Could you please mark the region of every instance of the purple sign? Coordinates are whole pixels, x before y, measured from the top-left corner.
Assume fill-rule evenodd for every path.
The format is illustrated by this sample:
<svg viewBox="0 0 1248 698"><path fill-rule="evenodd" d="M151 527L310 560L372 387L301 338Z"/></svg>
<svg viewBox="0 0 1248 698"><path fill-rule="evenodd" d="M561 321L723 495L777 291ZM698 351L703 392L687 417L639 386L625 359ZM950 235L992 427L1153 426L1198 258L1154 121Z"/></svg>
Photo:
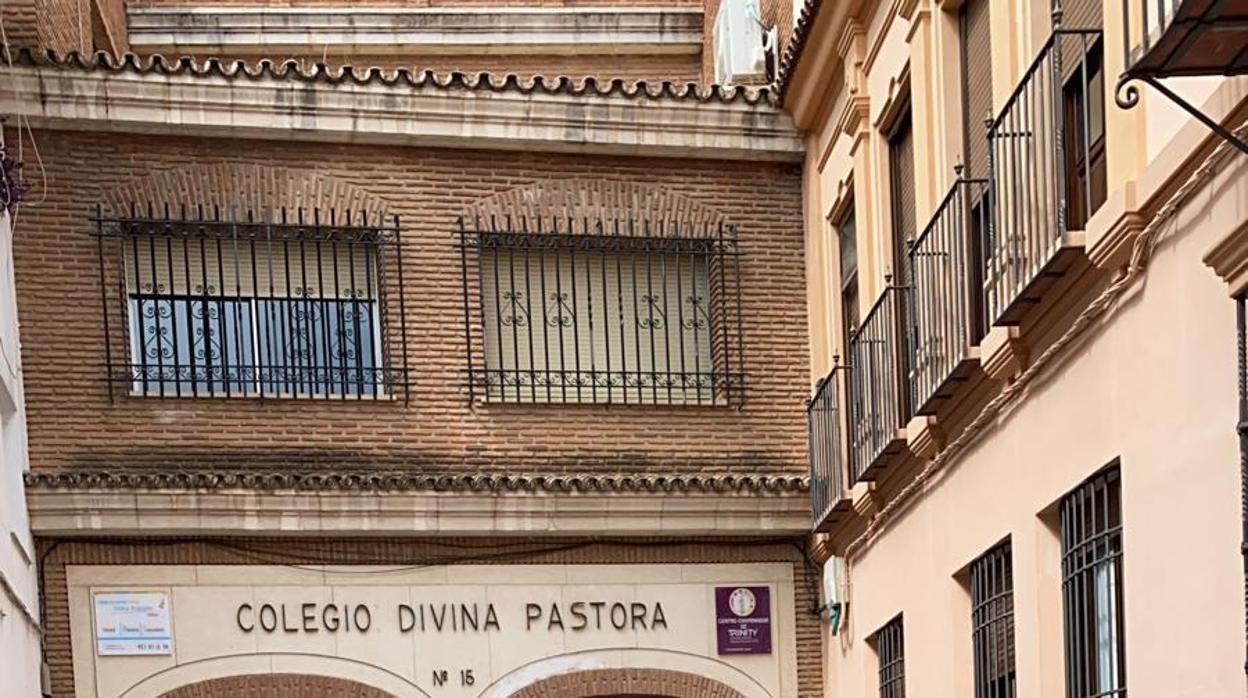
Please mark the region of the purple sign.
<svg viewBox="0 0 1248 698"><path fill-rule="evenodd" d="M771 642L770 589L765 586L743 586L739 587L716 587L716 629L718 654L771 654Z"/></svg>

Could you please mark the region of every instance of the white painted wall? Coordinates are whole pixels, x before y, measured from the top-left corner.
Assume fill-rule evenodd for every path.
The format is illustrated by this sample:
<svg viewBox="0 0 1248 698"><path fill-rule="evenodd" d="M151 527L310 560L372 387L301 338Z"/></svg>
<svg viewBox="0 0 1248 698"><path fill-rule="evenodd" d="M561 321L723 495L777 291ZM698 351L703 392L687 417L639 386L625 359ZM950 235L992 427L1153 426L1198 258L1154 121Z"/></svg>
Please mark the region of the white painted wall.
<svg viewBox="0 0 1248 698"><path fill-rule="evenodd" d="M37 581L33 545L24 495L23 474L28 468L26 430L21 374L19 333L13 271L11 222L8 214L0 211L0 682L0 693L17 698L40 696L40 653L39 635L35 620L38 616Z"/></svg>

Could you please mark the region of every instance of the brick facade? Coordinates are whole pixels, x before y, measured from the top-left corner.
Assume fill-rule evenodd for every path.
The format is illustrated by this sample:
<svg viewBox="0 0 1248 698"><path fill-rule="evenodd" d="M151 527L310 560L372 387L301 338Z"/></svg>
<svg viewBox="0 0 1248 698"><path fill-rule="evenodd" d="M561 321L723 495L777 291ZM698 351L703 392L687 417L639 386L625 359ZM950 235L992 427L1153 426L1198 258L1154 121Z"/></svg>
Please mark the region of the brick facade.
<svg viewBox="0 0 1248 698"><path fill-rule="evenodd" d="M689 541L651 539L604 542L554 538L527 541L446 538L434 540L398 539L208 539L193 541L142 539L103 542L86 539L42 540L40 544L45 598L47 659L52 672L53 698L72 697L74 684L65 565L277 564L394 565L507 563L511 564L612 564L790 562L794 567L794 594L799 695L795 698L814 698L822 695L822 655L819 617L810 612L818 603L819 572L807 563L801 550L793 544L763 540L700 539ZM681 692L670 694L678 698L729 698L730 694ZM681 680L676 687L712 689L710 685ZM524 698L543 698L557 694L541 690ZM617 677L633 681L646 677Z"/></svg>
<svg viewBox="0 0 1248 698"><path fill-rule="evenodd" d="M209 680L186 686L165 693L161 698L325 698L331 696L338 698L394 698L384 691L342 679L317 676L282 674L248 675Z"/></svg>
<svg viewBox="0 0 1248 698"><path fill-rule="evenodd" d="M511 698L591 698L599 696L661 696L665 698L743 698L739 692L708 678L676 671L637 669L616 669L585 671L552 677L526 687L515 694Z"/></svg>
<svg viewBox="0 0 1248 698"><path fill-rule="evenodd" d="M801 406L807 390L800 191L796 168L788 165L621 159L363 146L336 146L153 137L141 138L60 132L36 132L49 189L35 192L18 221L15 248L19 310L22 316L31 462L35 470L81 466L182 468L211 466L328 469L350 466L465 473L485 468L513 472L781 472L804 475L805 430ZM294 400L136 398L118 394L110 405L105 380L99 269L92 219L97 204L134 196L135 183L158 183L150 198L176 204L215 189L213 180L199 181L200 192L169 191L169 180L150 176L189 169L228 178L235 169L246 183L258 167L312 174L323 191L378 200L403 219L409 365L414 379L411 401L331 403ZM460 261L451 230L457 215L477 200L548 178L614 179L653 185L713 209L741 227L743 330L748 387L744 407L469 405L466 387ZM112 327L126 327L119 312ZM115 296L117 278L106 280Z"/></svg>

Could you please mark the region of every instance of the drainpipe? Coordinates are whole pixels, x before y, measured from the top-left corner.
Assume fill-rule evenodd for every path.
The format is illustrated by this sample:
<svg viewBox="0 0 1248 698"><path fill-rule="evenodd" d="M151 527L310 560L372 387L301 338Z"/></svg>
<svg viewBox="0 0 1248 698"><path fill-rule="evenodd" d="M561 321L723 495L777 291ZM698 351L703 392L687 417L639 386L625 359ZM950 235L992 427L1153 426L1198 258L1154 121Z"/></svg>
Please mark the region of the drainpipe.
<svg viewBox="0 0 1248 698"><path fill-rule="evenodd" d="M1248 347L1245 342L1248 331L1248 318L1246 318L1246 301L1244 295L1236 298L1237 318L1237 325L1239 416L1237 427L1240 453L1241 479L1241 554L1243 558L1245 594L1245 619L1246 625L1245 648L1245 672L1248 673Z"/></svg>

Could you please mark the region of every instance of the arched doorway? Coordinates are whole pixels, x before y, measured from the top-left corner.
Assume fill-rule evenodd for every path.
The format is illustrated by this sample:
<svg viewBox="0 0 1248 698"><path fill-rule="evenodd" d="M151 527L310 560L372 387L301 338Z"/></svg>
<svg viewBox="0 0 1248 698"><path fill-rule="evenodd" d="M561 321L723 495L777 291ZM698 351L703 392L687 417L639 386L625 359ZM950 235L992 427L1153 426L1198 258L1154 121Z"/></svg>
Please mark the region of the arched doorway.
<svg viewBox="0 0 1248 698"><path fill-rule="evenodd" d="M362 684L339 678L298 674L254 674L210 679L181 687L164 693L160 698L395 698L388 692Z"/></svg>
<svg viewBox="0 0 1248 698"><path fill-rule="evenodd" d="M740 692L715 680L694 674L662 669L621 668L581 671L552 676L529 685L513 694L510 698L744 698Z"/></svg>

